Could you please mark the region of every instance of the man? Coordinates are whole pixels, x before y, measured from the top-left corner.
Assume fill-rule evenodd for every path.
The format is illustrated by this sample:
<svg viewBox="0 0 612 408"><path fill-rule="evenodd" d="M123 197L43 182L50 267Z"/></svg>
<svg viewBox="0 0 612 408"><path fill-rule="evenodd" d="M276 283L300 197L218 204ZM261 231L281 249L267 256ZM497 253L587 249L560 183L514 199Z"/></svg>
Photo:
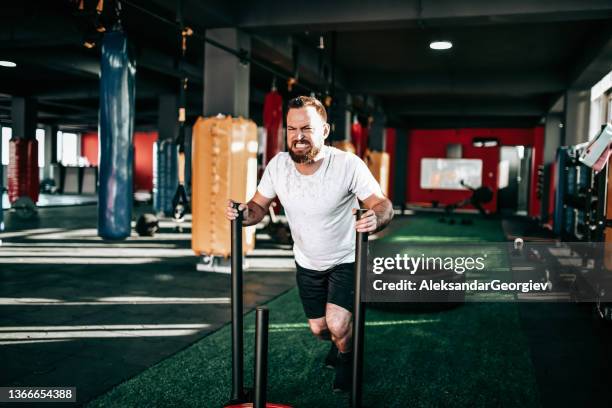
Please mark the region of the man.
<svg viewBox="0 0 612 408"><path fill-rule="evenodd" d="M294 241L294 253L297 271L296 277L300 296L311 331L318 338L333 341L325 362L328 367L335 367L334 392L350 390L352 316L354 293L355 232L376 232L385 227L393 217L392 204L384 196L378 184L363 161L357 156L323 144L330 131L325 108L316 98L300 96L289 101L287 117L287 141L288 151L277 154L267 165L255 195L247 204L241 204L240 210L244 210L244 225L254 225L261 221L273 200L277 195L284 208ZM358 199L368 210L358 222L353 215L359 206ZM225 216L232 221L239 214L229 201Z"/></svg>

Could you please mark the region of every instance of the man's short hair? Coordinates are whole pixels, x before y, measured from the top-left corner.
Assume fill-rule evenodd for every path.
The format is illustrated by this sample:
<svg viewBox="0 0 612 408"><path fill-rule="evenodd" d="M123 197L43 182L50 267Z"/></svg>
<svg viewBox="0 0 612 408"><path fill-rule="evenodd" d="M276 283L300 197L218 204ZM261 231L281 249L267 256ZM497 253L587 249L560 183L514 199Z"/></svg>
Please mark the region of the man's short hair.
<svg viewBox="0 0 612 408"><path fill-rule="evenodd" d="M323 104L317 99L313 97L303 96L299 96L290 100L288 104L288 109L295 109L304 108L310 106L314 107L317 112L323 120L323 122L327 122L327 113L325 108Z"/></svg>

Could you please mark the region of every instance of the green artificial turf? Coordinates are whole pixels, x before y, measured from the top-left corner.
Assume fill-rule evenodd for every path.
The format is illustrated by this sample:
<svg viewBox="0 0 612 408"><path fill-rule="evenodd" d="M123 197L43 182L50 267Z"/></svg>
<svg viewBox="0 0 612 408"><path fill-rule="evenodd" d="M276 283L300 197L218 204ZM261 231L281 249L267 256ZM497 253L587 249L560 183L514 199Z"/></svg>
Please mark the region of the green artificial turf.
<svg viewBox="0 0 612 408"><path fill-rule="evenodd" d="M367 311L364 375L364 407L522 407L539 406L539 400L528 348L520 327L516 304L510 303L468 303L450 310L426 313L387 312L371 309ZM90 407L220 407L230 396L230 327L226 326L188 348L150 368L90 403ZM269 401L287 403L297 407L319 408L348 406L348 396L331 392L333 372L321 367L330 343L315 340L308 330L296 288L268 303L270 311ZM439 224L436 217L409 217L405 226L398 224L393 236L454 236L501 242L504 238L498 221L476 219L468 234L464 226ZM254 314L245 316L246 383L251 385L254 327Z"/></svg>
<svg viewBox="0 0 612 408"><path fill-rule="evenodd" d="M440 222L440 218L449 221L449 217L439 214L419 214L418 216L404 217L393 221L390 226L391 233L382 238L381 241L392 242L424 242L428 243L435 242L450 243L455 242L459 243L464 242L501 242L505 241L503 232L501 226L500 220L494 217L486 218L469 214L455 214L450 218L455 221L454 225L447 222ZM465 219L472 221L473 225L462 225L460 221Z"/></svg>

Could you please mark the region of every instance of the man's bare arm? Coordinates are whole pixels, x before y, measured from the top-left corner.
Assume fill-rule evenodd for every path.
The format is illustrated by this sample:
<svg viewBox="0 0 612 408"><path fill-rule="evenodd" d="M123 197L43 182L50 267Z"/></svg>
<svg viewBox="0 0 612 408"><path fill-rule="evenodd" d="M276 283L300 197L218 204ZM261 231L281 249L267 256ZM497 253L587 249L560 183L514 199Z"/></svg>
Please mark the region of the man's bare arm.
<svg viewBox="0 0 612 408"><path fill-rule="evenodd" d="M385 228L393 218L394 214L392 203L386 197L373 194L363 201L364 206L369 209L356 224L357 231L362 232L378 232Z"/></svg>
<svg viewBox="0 0 612 408"><path fill-rule="evenodd" d="M273 200L262 195L257 191L254 196L247 204L248 209L245 213L245 216L243 221L243 225L247 226L254 225L258 224L264 217L268 212L269 207Z"/></svg>
<svg viewBox="0 0 612 408"><path fill-rule="evenodd" d="M262 195L258 192L256 192L252 199L248 203L239 205L240 210L244 210L243 215L243 225L247 226L254 225L260 222L264 217L267 214L269 206L273 200ZM238 215L238 211L233 208L231 199L226 210L226 217L230 220L235 219Z"/></svg>

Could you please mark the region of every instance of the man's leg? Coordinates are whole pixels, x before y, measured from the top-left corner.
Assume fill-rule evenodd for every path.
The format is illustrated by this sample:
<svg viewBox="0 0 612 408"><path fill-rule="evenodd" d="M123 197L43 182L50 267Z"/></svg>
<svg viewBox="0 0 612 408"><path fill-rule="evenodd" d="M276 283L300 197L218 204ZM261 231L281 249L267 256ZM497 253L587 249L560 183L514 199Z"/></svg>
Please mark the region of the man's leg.
<svg viewBox="0 0 612 408"><path fill-rule="evenodd" d="M335 367L336 374L334 379L333 388L335 392L350 390L352 355L352 314L354 298L354 285L355 263L346 263L335 266L330 274L329 280L328 299L326 307L326 320L327 326L332 336L333 341L339 350Z"/></svg>
<svg viewBox="0 0 612 408"><path fill-rule="evenodd" d="M314 319L308 319L308 322L310 329L314 336L321 340L332 340L326 321L326 317L321 317Z"/></svg>
<svg viewBox="0 0 612 408"><path fill-rule="evenodd" d="M321 340L331 340L331 336L325 318L328 293L328 275L327 271L315 271L301 267L296 261L297 272L296 276L299 290L300 297L308 322L310 329L314 336ZM331 347L324 361L324 365L329 368L333 368L336 363L338 351L333 341Z"/></svg>
<svg viewBox="0 0 612 408"><path fill-rule="evenodd" d="M350 387L352 360L352 313L343 307L329 302L326 306L326 321L334 343L337 347L338 351L334 365L335 369L335 376L332 388L336 392L342 392L349 391Z"/></svg>
<svg viewBox="0 0 612 408"><path fill-rule="evenodd" d="M323 341L331 341L331 346L329 351L324 360L324 366L331 369L335 367L337 360L338 353L338 349L332 339L332 336L326 322L326 316L320 318L314 319L308 319L309 327L314 336Z"/></svg>
<svg viewBox="0 0 612 408"><path fill-rule="evenodd" d="M322 340L330 340L331 338L326 322L325 315L325 305L327 301L327 292L328 278L327 273L308 269L302 267L296 263L296 278L300 297L304 311L308 321L311 332L318 338Z"/></svg>
<svg viewBox="0 0 612 408"><path fill-rule="evenodd" d="M345 309L345 308L332 303L327 303L326 308L326 314L325 318L329 332L332 340L336 345L338 349L341 353L347 353L351 351L352 322L352 313Z"/></svg>

